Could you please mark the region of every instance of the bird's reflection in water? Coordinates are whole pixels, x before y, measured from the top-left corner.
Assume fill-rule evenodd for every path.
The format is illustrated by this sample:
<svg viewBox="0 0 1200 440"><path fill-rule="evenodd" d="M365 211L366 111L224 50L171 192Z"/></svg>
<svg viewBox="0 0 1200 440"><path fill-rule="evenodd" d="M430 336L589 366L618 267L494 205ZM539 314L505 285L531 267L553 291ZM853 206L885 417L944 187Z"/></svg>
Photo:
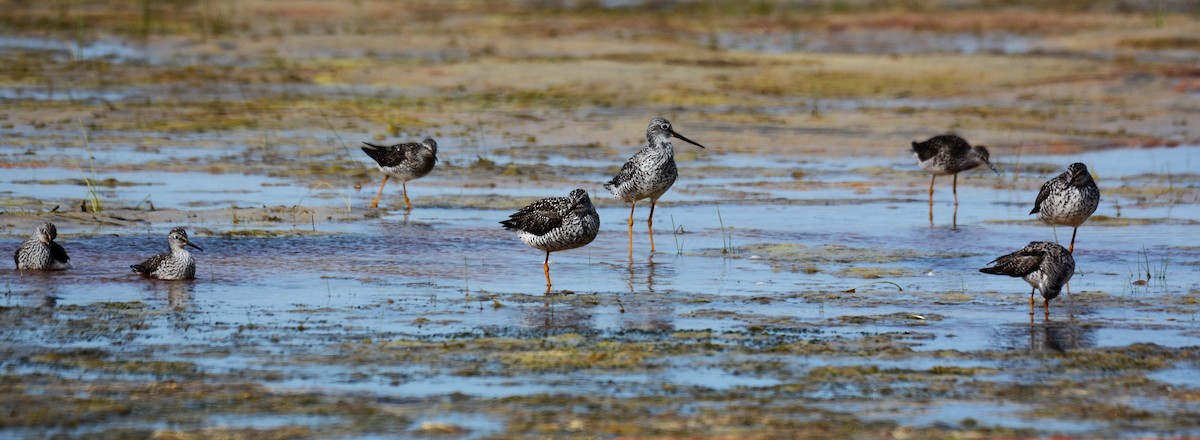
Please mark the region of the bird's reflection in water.
<svg viewBox="0 0 1200 440"><path fill-rule="evenodd" d="M588 307L581 305L581 295L571 294L555 294L545 298L541 304L527 304L524 308L523 325L528 328L547 330L547 335L562 331L586 332L594 329L593 316Z"/></svg>
<svg viewBox="0 0 1200 440"><path fill-rule="evenodd" d="M186 312L192 302L194 290L194 283L190 282L166 282L167 303L170 308L179 312Z"/></svg>
<svg viewBox="0 0 1200 440"><path fill-rule="evenodd" d="M1026 350L1030 353L1063 352L1096 346L1095 334L1097 327L1069 319L1071 320L1040 322L1028 324L1007 326L1001 331L1002 345L1006 348L1014 350Z"/></svg>

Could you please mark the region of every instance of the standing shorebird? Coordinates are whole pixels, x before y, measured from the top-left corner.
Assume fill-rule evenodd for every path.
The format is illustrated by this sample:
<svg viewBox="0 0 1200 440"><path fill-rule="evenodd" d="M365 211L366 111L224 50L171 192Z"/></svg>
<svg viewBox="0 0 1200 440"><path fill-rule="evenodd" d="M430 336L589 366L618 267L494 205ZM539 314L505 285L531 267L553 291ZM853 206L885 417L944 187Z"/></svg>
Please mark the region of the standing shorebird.
<svg viewBox="0 0 1200 440"><path fill-rule="evenodd" d="M14 254L14 261L18 270L61 270L70 268L69 258L64 248L54 241L57 236L56 228L52 223L46 222L39 226L28 240L21 244Z"/></svg>
<svg viewBox="0 0 1200 440"><path fill-rule="evenodd" d="M957 173L975 168L982 164L987 165L990 169L999 174L998 170L990 163L989 158L990 154L986 147L981 145L973 147L962 138L955 135L949 134L936 136L924 142L912 142L912 149L919 161L919 166L932 174L929 192L929 203L932 208L934 183L938 175L954 175L953 192L956 206L958 205L957 190Z"/></svg>
<svg viewBox="0 0 1200 440"><path fill-rule="evenodd" d="M1045 300L1045 317L1049 319L1049 302L1057 297L1074 274L1075 262L1070 252L1057 243L1047 242L1032 242L1022 249L994 260L991 267L980 269L983 273L1021 277L1032 286L1030 297L1030 312L1031 320L1034 313L1033 293L1039 289Z"/></svg>
<svg viewBox="0 0 1200 440"><path fill-rule="evenodd" d="M1078 227L1085 222L1098 207L1100 196L1098 187L1083 163L1073 163L1068 167L1067 171L1043 184L1029 214L1037 214L1041 220L1053 226L1060 225L1074 227L1068 251L1072 253Z"/></svg>
<svg viewBox="0 0 1200 440"><path fill-rule="evenodd" d="M147 277L165 280L195 279L195 260L183 246L190 246L202 251L204 250L188 240L187 232L179 226L171 230L168 235L169 252L153 256L139 264L130 266L132 271Z"/></svg>
<svg viewBox="0 0 1200 440"><path fill-rule="evenodd" d="M437 160L437 144L432 138L427 138L420 143L402 143L389 146L377 145L365 142L362 150L376 162L380 170L384 172L385 176L377 196L371 203L370 208L377 208L382 193L390 176L401 180L406 209L411 210L412 206L407 193L406 185L407 181L420 178L428 174L434 167Z"/></svg>
<svg viewBox="0 0 1200 440"><path fill-rule="evenodd" d="M628 221L632 254L632 233L634 209L638 200L649 198L651 202L651 208L647 223L650 235L651 252L654 253L652 218L657 200L671 187L678 177L678 172L674 158L674 150L669 138L676 137L701 148L705 147L675 132L669 121L659 116L650 121L646 133L648 144L626 162L616 176L604 185L612 194L631 204L630 216Z"/></svg>
<svg viewBox="0 0 1200 440"><path fill-rule="evenodd" d="M566 197L545 198L523 208L500 223L505 229L518 232L521 240L529 246L546 252L544 267L548 292L551 285L548 260L551 252L577 248L588 244L594 240L599 230L599 216L591 202L588 193L582 189L575 189Z"/></svg>

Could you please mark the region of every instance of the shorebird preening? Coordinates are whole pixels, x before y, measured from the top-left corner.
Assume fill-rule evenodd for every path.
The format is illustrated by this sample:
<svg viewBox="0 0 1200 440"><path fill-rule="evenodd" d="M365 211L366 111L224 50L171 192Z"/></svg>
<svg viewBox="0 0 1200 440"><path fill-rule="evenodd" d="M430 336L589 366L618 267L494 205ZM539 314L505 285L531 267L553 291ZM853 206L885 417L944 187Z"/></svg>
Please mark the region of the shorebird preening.
<svg viewBox="0 0 1200 440"><path fill-rule="evenodd" d="M649 198L651 202L651 208L647 223L650 235L651 252L654 252L652 221L655 206L658 199L671 187L678 177L678 172L674 158L674 150L670 138L675 137L701 148L705 147L681 135L673 130L670 122L663 118L657 117L650 121L646 133L648 144L626 162L616 176L603 186L613 194L632 205L628 222L630 238L630 253L632 257L632 240L633 212L638 200Z"/></svg>
<svg viewBox="0 0 1200 440"><path fill-rule="evenodd" d="M533 203L510 215L508 220L499 222L508 230L518 232L521 240L529 246L546 252L544 270L548 292L551 286L548 260L551 252L577 248L588 244L594 240L599 230L599 216L591 202L588 193L582 189L575 189L566 197L546 198Z"/></svg>
<svg viewBox="0 0 1200 440"><path fill-rule="evenodd" d="M1031 320L1034 313L1034 291L1040 291L1045 300L1045 317L1049 319L1049 302L1057 297L1074 274L1075 262L1070 252L1057 243L1047 242L1032 242L1022 249L991 261L992 266L979 270L984 273L1020 277L1032 286L1030 297L1030 312Z"/></svg>
<svg viewBox="0 0 1200 440"><path fill-rule="evenodd" d="M171 230L168 235L169 252L153 256L139 264L130 266L132 271L147 277L165 280L178 280L195 278L196 267L194 257L183 247L190 246L202 251L200 247L190 241L185 230L179 226Z"/></svg>
<svg viewBox="0 0 1200 440"><path fill-rule="evenodd" d="M37 227L31 237L20 245L14 254L14 261L18 270L61 270L70 268L69 258L64 248L54 241L57 236L56 226L48 221Z"/></svg>
<svg viewBox="0 0 1200 440"><path fill-rule="evenodd" d="M366 146L360 148L376 162L380 170L384 172L385 176L377 196L371 203L370 208L377 208L380 199L384 188L390 177L394 177L401 180L403 194L406 204L406 209L411 210L412 206L407 194L406 185L407 181L417 179L426 175L433 169L437 160L437 144L433 139L427 138L420 143L403 143L386 146L363 142Z"/></svg>
<svg viewBox="0 0 1200 440"><path fill-rule="evenodd" d="M1068 251L1072 253L1078 227L1085 222L1097 208L1100 200L1100 193L1097 185L1085 165L1081 163L1073 163L1068 167L1067 171L1043 184L1029 214L1037 214L1041 220L1053 226L1060 225L1074 227Z"/></svg>

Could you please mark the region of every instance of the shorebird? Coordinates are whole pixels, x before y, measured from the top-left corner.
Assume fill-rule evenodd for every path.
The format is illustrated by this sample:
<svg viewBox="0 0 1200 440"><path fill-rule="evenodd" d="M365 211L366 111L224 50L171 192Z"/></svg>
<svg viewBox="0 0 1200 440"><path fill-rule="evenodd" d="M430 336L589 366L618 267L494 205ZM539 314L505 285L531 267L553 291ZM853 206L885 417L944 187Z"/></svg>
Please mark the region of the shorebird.
<svg viewBox="0 0 1200 440"><path fill-rule="evenodd" d="M187 232L179 226L171 230L168 235L169 252L153 256L139 264L130 266L132 271L147 277L165 280L195 279L195 260L183 246L190 246L202 251L204 250L188 240Z"/></svg>
<svg viewBox="0 0 1200 440"><path fill-rule="evenodd" d="M647 145L629 159L613 179L603 186L614 195L631 204L630 216L628 221L631 244L632 245L633 212L638 200L649 198L651 202L651 209L647 222L650 233L651 252L654 252L652 218L657 200L671 187L678 177L678 172L674 159L674 150L670 138L675 137L701 148L705 147L681 135L673 130L670 122L663 118L658 117L651 119L646 131Z"/></svg>
<svg viewBox="0 0 1200 440"><path fill-rule="evenodd" d="M52 223L46 222L38 226L38 227L29 239L22 243L14 254L14 261L18 270L61 270L70 268L69 258L64 248L54 241L57 235L56 227Z"/></svg>
<svg viewBox="0 0 1200 440"><path fill-rule="evenodd" d="M1020 250L993 260L990 267L979 269L983 273L1021 277L1032 286L1030 297L1030 317L1034 315L1034 292L1040 290L1045 300L1044 310L1046 318L1049 319L1049 302L1060 294L1062 289L1070 280L1074 272L1075 262L1070 252L1057 243L1047 242L1032 242Z"/></svg>
<svg viewBox="0 0 1200 440"><path fill-rule="evenodd" d="M953 190L956 207L958 205L957 192L957 174L984 164L999 175L998 170L990 163L989 158L990 154L986 147L981 145L973 147L962 138L955 135L949 134L936 136L923 142L912 142L912 149L919 161L919 166L932 174L929 192L929 200L932 207L934 183L938 175L954 175Z"/></svg>
<svg viewBox="0 0 1200 440"><path fill-rule="evenodd" d="M566 197L546 198L533 203L510 215L508 220L499 222L505 229L518 232L521 240L529 246L546 252L546 258L543 266L548 290L551 285L548 260L551 252L577 248L588 244L594 240L599 230L599 217L586 191L582 189L575 189Z"/></svg>
<svg viewBox="0 0 1200 440"><path fill-rule="evenodd" d="M1083 163L1073 163L1068 167L1067 171L1043 184L1029 214L1037 214L1041 220L1053 226L1060 225L1074 227L1068 251L1072 253L1078 227L1085 222L1098 207L1100 196L1098 187Z"/></svg>
<svg viewBox="0 0 1200 440"><path fill-rule="evenodd" d="M403 143L386 146L363 142L366 146L360 148L375 161L385 176L377 196L371 203L370 208L377 208L382 193L390 176L401 180L406 209L411 210L412 206L407 194L406 182L420 178L428 174L434 167L437 160L437 144L432 138L426 138L420 143Z"/></svg>

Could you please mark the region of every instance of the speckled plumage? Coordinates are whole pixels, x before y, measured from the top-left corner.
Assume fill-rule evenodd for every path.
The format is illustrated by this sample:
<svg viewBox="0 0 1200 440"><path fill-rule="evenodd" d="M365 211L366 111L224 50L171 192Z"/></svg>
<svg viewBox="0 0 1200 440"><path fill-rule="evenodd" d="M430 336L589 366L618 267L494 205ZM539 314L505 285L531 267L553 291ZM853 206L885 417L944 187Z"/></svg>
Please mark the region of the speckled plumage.
<svg viewBox="0 0 1200 440"><path fill-rule="evenodd" d="M650 121L646 130L647 145L629 159L622 167L616 176L603 186L613 194L627 202L634 202L647 198L655 201L665 193L677 179L678 173L674 158L673 144L669 141L672 136L682 139L699 147L704 147L674 132L669 121L659 116Z"/></svg>
<svg viewBox="0 0 1200 440"><path fill-rule="evenodd" d="M1081 163L1073 163L1068 167L1067 171L1048 181L1042 186L1030 214L1038 214L1039 219L1051 225L1070 226L1074 228L1071 243L1068 249L1072 254L1076 231L1097 209L1100 199L1099 189L1085 165Z"/></svg>
<svg viewBox="0 0 1200 440"><path fill-rule="evenodd" d="M548 287L550 284L548 265L549 253L581 247L593 241L597 235L599 228L599 216L591 202L588 193L582 189L575 189L568 196L542 199L523 208L500 223L505 229L518 232L521 240L529 246L547 252L545 266Z"/></svg>
<svg viewBox="0 0 1200 440"><path fill-rule="evenodd" d="M649 198L651 202L651 209L647 222L651 229L651 250L653 251L652 221L654 209L657 201L674 183L678 176L671 137L676 137L701 148L705 147L675 132L669 121L660 117L651 119L646 131L647 145L629 159L620 170L604 187L614 195L631 204L631 210L628 224L632 229L633 221L633 210L638 200Z"/></svg>
<svg viewBox="0 0 1200 440"><path fill-rule="evenodd" d="M365 146L360 148L377 163L379 169L385 173L385 178L381 186L379 194L371 204L372 208L377 207L380 197L389 177L394 177L402 181L403 192L407 207L411 210L411 203L407 195L406 186L407 181L418 179L428 174L434 167L437 161L437 144L433 139L427 138L420 143L403 143L386 146L364 142Z"/></svg>
<svg viewBox="0 0 1200 440"><path fill-rule="evenodd" d="M20 245L14 254L14 259L17 269L24 270L61 270L70 268L69 257L63 247L54 241L57 236L56 227L51 223L47 222L40 225L31 237Z"/></svg>
<svg viewBox="0 0 1200 440"><path fill-rule="evenodd" d="M183 246L191 246L199 250L204 251L200 247L192 243L188 238L186 231L179 226L171 230L168 235L169 252L153 256L139 264L130 266L133 272L138 273L144 276L166 280L194 279L196 270L194 258Z"/></svg>
<svg viewBox="0 0 1200 440"><path fill-rule="evenodd" d="M984 273L1020 277L1032 286L1030 297L1032 315L1034 291L1040 291L1046 302L1046 315L1049 315L1049 302L1058 296L1065 285L1070 281L1075 269L1075 262L1070 252L1057 243L1049 242L1032 242L1020 250L993 260L990 267L979 269Z"/></svg>
<svg viewBox="0 0 1200 440"><path fill-rule="evenodd" d="M912 150L917 157L921 168L932 174L929 194L932 205L933 185L937 175L954 175L953 185L956 205L958 204L956 187L958 173L975 168L981 165L985 165L998 174L997 170L990 162L990 154L986 147L981 145L972 147L968 142L959 136L949 134L936 136L923 142L912 142Z"/></svg>

